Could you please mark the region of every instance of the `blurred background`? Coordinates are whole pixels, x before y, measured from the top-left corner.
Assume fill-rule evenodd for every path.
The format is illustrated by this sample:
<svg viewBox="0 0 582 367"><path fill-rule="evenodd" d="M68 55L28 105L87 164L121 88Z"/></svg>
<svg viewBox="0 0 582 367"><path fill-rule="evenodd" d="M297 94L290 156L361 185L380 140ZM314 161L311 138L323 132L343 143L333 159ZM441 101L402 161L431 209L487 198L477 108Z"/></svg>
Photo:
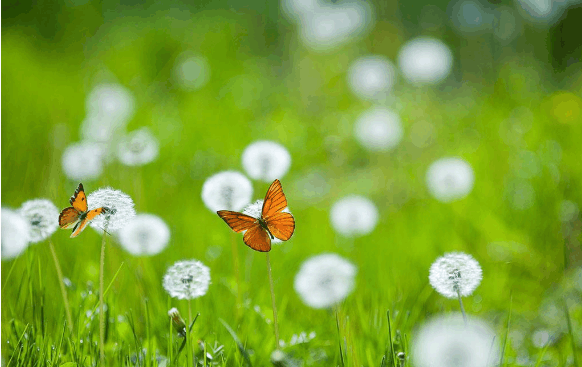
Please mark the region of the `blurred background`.
<svg viewBox="0 0 582 367"><path fill-rule="evenodd" d="M80 181L88 192L107 185L130 194L138 212L156 214L168 224L172 236L168 248L153 257L131 257L112 240L106 267L112 273L126 262L114 284L112 312L145 312L144 298L164 333L169 302L161 287L161 277L174 260L199 258L212 269L213 281L208 296L197 303L198 309L217 312L201 318L200 333L225 344L233 342L215 318L232 316L224 302L233 302L229 228L201 202L201 189L205 179L222 170L246 171L241 161L246 146L261 139L280 143L291 155L290 169L280 178L298 227L293 239L273 251L273 269L282 308L282 338L289 339L294 332L316 330L323 349L333 355L335 322L320 327L317 310L307 312L293 291L293 277L302 261L314 254L334 251L352 260L359 269L354 295L346 301L345 314L356 313L350 331L359 360L377 362L386 342L378 339L386 309L401 310L394 327L410 332L428 313L458 309L455 303L438 296L428 286L428 267L442 253L455 250L472 254L483 265L484 281L466 308L502 330L512 303L519 343L509 345L511 361L545 345L550 335L556 346L548 360L570 361L561 301L567 293L579 347L582 343L580 295L582 173L580 140L582 136L582 4L579 0L325 1L320 0L244 1L221 0L198 2L158 1L6 0L2 2L2 207L17 208L26 200L44 196L63 209ZM100 235L89 229L74 241L63 230L53 236L66 276L73 282L71 294L82 305L82 291L97 281ZM330 210L339 198L360 194L373 202L380 218L364 236L345 237L330 221ZM5 284L7 269L13 268L12 279L32 278L30 264L2 259L2 340L12 339L6 321L30 322L31 315L17 283ZM239 252L245 278L246 307L254 316L253 305L270 306L264 275L264 263L240 243ZM268 323L237 330L251 346L263 340L251 331L260 327L272 338ZM51 260L48 250L37 244L27 258ZM255 180L253 199L262 198L270 182ZM54 273L38 291L42 294L58 289ZM120 354L131 338L119 330ZM42 327L60 331L57 318ZM47 312L61 313L61 306L47 304ZM136 325L140 337L145 337L144 326ZM444 157L444 168L433 164Z"/></svg>

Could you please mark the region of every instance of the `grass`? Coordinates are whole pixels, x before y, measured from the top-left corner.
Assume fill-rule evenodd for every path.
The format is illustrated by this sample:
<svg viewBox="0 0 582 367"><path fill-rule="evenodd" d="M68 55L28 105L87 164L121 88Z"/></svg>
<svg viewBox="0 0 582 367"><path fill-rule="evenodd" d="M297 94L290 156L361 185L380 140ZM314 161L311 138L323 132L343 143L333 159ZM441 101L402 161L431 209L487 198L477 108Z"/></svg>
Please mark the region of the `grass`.
<svg viewBox="0 0 582 367"><path fill-rule="evenodd" d="M88 193L108 184L131 195L139 212L158 214L171 226L171 245L158 256L135 258L108 239L104 267L104 349L107 366L160 366L159 355L186 366L187 350L169 322L167 311L176 306L186 319L189 303L169 298L161 286L163 273L176 260L196 258L211 268L212 283L207 295L191 302L191 312L197 316L190 341L196 365L231 366L266 366L275 347L270 294L263 255L252 251L236 236L238 259L233 258L230 232L219 217L204 207L199 196L204 179L219 170L241 169L240 155L247 144L264 138L285 144L294 159L290 172L281 179L298 227L292 239L270 251L281 339L288 344L294 334L316 332L313 340L283 348L290 364L355 366L399 366L396 355L405 352L404 366L413 366L409 351L417 327L433 315L458 311L458 302L442 298L428 286L428 267L439 255L452 250L469 252L483 267L484 280L473 295L463 299L467 314L488 320L504 347L503 366L518 366L519 357L539 366L564 365L580 361L582 314L579 301L550 318L543 305L555 303L561 311L565 293L570 301L580 298L580 289L567 284L578 264L575 255L580 249L579 217L568 223L560 222L559 211L562 199L582 204L582 167L579 163L582 125L555 106L561 90L571 91L570 100L580 102L580 73L559 84L548 69L513 50L510 63L489 79L458 86L453 79L441 88L414 89L401 81L396 88L405 132L404 141L390 153L369 153L353 140L353 120L372 103L357 101L345 86L345 69L353 59L368 52L376 34L331 53L317 54L296 45L290 34L280 30L277 49L263 49L256 39L261 33L251 12L213 11L184 20L166 19L163 13L147 18L134 14L136 22L116 19L84 41L66 38L41 47L29 29L15 25L3 29L2 158L2 206L17 208L25 200L44 196L63 208L78 183L65 179L59 160L66 145L79 140L78 127L85 115L84 99L98 75L112 75L135 94L138 109L128 129L149 126L161 142L160 156L153 164L131 169L113 161L98 180L83 182ZM2 356L7 366L91 366L99 361L99 259L101 236L89 229L73 240L67 231L59 231L51 237L66 279L74 330L70 332L48 241L33 245L17 259L2 262ZM293 291L293 278L303 260L320 252L336 252L354 262L359 268L355 290L336 312L308 309ZM477 182L470 196L447 205L430 198L423 179L429 163L443 156L461 156L473 165ZM380 208L380 222L372 234L350 241L335 234L329 223L329 209L336 200L348 194L364 194ZM175 89L170 81L172 62L182 51L191 49L206 56L212 68L212 82L200 91L188 93ZM417 121L428 121L434 130L433 143L419 149L410 142ZM515 209L523 183L531 184L536 197L529 208ZM544 328L551 331L552 341L539 350L531 342L533 331ZM532 175L523 171L526 164L519 160L523 149L537 156ZM306 176L325 182L317 196L306 192ZM262 198L269 183L254 182L255 198ZM394 58L393 45L373 50ZM546 151L548 141L559 143L560 153ZM542 75L539 85L531 82L531 75ZM83 28L71 19L70 30ZM232 274L235 261L241 273Z"/></svg>

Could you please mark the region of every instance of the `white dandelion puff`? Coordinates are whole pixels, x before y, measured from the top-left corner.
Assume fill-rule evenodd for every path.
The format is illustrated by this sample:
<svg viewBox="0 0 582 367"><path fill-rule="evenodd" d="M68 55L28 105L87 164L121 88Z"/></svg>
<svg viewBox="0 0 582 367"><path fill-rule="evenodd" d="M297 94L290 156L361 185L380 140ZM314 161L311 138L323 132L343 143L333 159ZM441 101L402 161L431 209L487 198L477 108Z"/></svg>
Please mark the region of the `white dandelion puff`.
<svg viewBox="0 0 582 367"><path fill-rule="evenodd" d="M163 287L171 297L181 299L192 299L200 297L206 294L210 283L210 269L201 262L196 260L177 261L168 269L163 279Z"/></svg>
<svg viewBox="0 0 582 367"><path fill-rule="evenodd" d="M442 202L449 202L461 199L467 196L472 190L474 182L474 175L472 167L465 160L458 158L441 158L430 165L426 175L426 181L429 191L433 197Z"/></svg>
<svg viewBox="0 0 582 367"><path fill-rule="evenodd" d="M270 182L276 179L280 179L288 172L291 162L291 156L285 147L277 143L270 141L256 141L246 147L242 155L242 165L249 176L253 179L260 180L266 182Z"/></svg>
<svg viewBox="0 0 582 367"><path fill-rule="evenodd" d="M134 110L134 99L130 91L121 85L112 83L110 84L101 84L96 86L88 95L86 101L86 108L88 112L95 113L121 120L121 119L126 120L132 117Z"/></svg>
<svg viewBox="0 0 582 367"><path fill-rule="evenodd" d="M289 20L302 21L303 18L316 11L321 9L322 5L320 0L281 0L281 9L283 14L289 18Z"/></svg>
<svg viewBox="0 0 582 367"><path fill-rule="evenodd" d="M134 114L135 110L135 104L133 96L128 89L118 84L100 84L93 89L89 94L86 101L87 116L81 125L81 135L83 139L98 142L108 142L118 133L124 130L127 124Z"/></svg>
<svg viewBox="0 0 582 367"><path fill-rule="evenodd" d="M374 229L378 221L378 211L374 203L365 197L353 195L342 198L332 206L330 216L332 226L339 234L346 236L361 236L371 233Z"/></svg>
<svg viewBox="0 0 582 367"><path fill-rule="evenodd" d="M89 194L87 198L87 202L90 210L102 207L109 208L108 212L97 216L91 221L90 226L97 231L102 231L107 224L107 231L116 231L124 227L126 223L136 215L133 201L130 196L117 189L108 188L101 188Z"/></svg>
<svg viewBox="0 0 582 367"><path fill-rule="evenodd" d="M568 1L544 0L515 0L517 7L516 7L523 17L532 22L542 24L551 25L557 22L568 7Z"/></svg>
<svg viewBox="0 0 582 367"><path fill-rule="evenodd" d="M396 70L391 61L384 57L380 56L366 56L358 59L350 66L347 75L348 86L357 97L367 100L385 100L391 91L396 79Z"/></svg>
<svg viewBox="0 0 582 367"><path fill-rule="evenodd" d="M492 367L499 359L499 347L495 333L484 321L471 317L465 321L459 313L446 316L439 316L422 325L412 340L412 358L415 364L420 367Z"/></svg>
<svg viewBox="0 0 582 367"><path fill-rule="evenodd" d="M179 56L174 66L173 73L174 79L181 88L188 91L195 91L200 89L206 85L210 78L210 67L208 62L204 57L193 55L189 55L186 53Z"/></svg>
<svg viewBox="0 0 582 367"><path fill-rule="evenodd" d="M459 296L468 296L477 288L482 279L482 270L478 262L470 255L460 252L450 252L439 258L431 265L429 273L429 281L432 287L443 296L449 298L456 298Z"/></svg>
<svg viewBox="0 0 582 367"><path fill-rule="evenodd" d="M356 121L354 128L356 137L360 144L366 148L373 151L386 151L394 148L401 141L403 134L403 130L399 116L395 113L385 108L379 107L374 107L362 113Z"/></svg>
<svg viewBox="0 0 582 367"><path fill-rule="evenodd" d="M419 84L435 84L440 82L446 78L451 72L453 60L452 53L449 47L441 41L437 39L426 37L420 37L407 42L400 50L398 56L398 61L399 67L404 76L410 83Z"/></svg>
<svg viewBox="0 0 582 367"><path fill-rule="evenodd" d="M29 239L31 243L36 243L44 240L52 235L57 230L58 226L59 210L50 200L44 199L35 199L24 202L18 211L20 215L28 221L30 228Z"/></svg>
<svg viewBox="0 0 582 367"><path fill-rule="evenodd" d="M222 210L240 211L245 205L249 204L252 198L253 190L252 184L248 178L241 173L236 171L224 171L213 175L204 182L201 195L203 201L207 208L214 212Z"/></svg>
<svg viewBox="0 0 582 367"><path fill-rule="evenodd" d="M262 209L264 200L260 199L248 205L243 209L242 213L250 216L257 219L262 216ZM276 237L271 239L271 244L278 244L284 242ZM282 210L282 212L291 213L288 207L287 207ZM246 231L241 232L244 234Z"/></svg>
<svg viewBox="0 0 582 367"><path fill-rule="evenodd" d="M1 210L1 258L4 260L12 259L20 255L27 247L29 242L30 226L27 220L20 215L17 211L2 207Z"/></svg>
<svg viewBox="0 0 582 367"><path fill-rule="evenodd" d="M332 49L348 42L352 39L366 34L373 23L373 19L371 8L364 2L356 1L339 5L318 5L314 7L314 11L303 13L300 22L301 39L306 46L317 51L326 51Z"/></svg>
<svg viewBox="0 0 582 367"><path fill-rule="evenodd" d="M109 141L117 132L124 129L127 123L133 116L135 108L133 95L123 86L116 84L102 84L95 87L88 95L86 101L87 116L81 126L81 134L84 139L101 142Z"/></svg>
<svg viewBox="0 0 582 367"><path fill-rule="evenodd" d="M313 308L319 309L330 308L341 302L353 291L354 287L357 270L356 266L349 261L336 254L331 253L329 254L323 254L312 257L303 263L295 277L294 284L294 288L305 304Z"/></svg>
<svg viewBox="0 0 582 367"><path fill-rule="evenodd" d="M61 162L64 173L68 178L76 181L93 180L99 177L103 170L104 149L102 145L97 143L87 141L69 145L63 153Z"/></svg>
<svg viewBox="0 0 582 367"><path fill-rule="evenodd" d="M157 158L159 151L159 145L158 141L148 128L144 127L130 133L119 141L117 148L117 156L120 162L128 166L140 166L151 162Z"/></svg>
<svg viewBox="0 0 582 367"><path fill-rule="evenodd" d="M134 255L138 256L142 255L149 256L157 254L167 247L170 239L170 230L168 226L162 219L155 215L149 214L138 214L127 222L121 229L117 231L118 238L121 245L125 250Z"/></svg>
<svg viewBox="0 0 582 367"><path fill-rule="evenodd" d="M260 218L262 214L262 207L264 202L265 201L260 199L248 205L244 208L242 213L250 216L254 218Z"/></svg>

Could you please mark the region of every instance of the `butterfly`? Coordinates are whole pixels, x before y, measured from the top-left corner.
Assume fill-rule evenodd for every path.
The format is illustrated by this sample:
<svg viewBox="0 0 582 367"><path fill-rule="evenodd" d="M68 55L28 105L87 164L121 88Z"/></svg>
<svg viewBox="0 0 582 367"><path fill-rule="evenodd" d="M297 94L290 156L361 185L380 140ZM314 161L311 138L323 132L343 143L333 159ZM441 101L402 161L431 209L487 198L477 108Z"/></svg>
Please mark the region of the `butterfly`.
<svg viewBox="0 0 582 367"><path fill-rule="evenodd" d="M265 196L260 217L257 218L237 212L225 210L218 211L217 213L235 232L239 233L245 231L243 238L244 243L256 251L267 252L271 250L271 240L275 238L286 241L293 235L295 227L295 221L293 216L289 213L283 211L287 206L287 200L283 192L280 181L276 179L270 186Z"/></svg>
<svg viewBox="0 0 582 367"><path fill-rule="evenodd" d="M60 228L65 229L69 228L73 226L73 231L70 237L72 238L78 236L84 229L89 222L98 215L103 213L106 214L111 211L106 207L97 208L90 211L88 209L87 199L84 190L82 183L79 184L74 194L70 199L71 208L70 206L62 210L59 216L59 224Z"/></svg>

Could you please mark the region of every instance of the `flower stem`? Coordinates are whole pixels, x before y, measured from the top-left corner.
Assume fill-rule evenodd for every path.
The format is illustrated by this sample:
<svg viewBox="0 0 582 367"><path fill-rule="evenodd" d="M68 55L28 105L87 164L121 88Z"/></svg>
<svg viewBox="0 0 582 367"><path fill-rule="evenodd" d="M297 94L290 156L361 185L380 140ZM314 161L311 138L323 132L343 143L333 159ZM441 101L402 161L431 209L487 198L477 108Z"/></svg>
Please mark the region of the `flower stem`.
<svg viewBox="0 0 582 367"><path fill-rule="evenodd" d="M340 357L340 366L345 367L344 358L342 347L342 344L340 328L339 313L339 305L336 305L334 308L335 313L337 330L338 334L339 349Z"/></svg>
<svg viewBox="0 0 582 367"><path fill-rule="evenodd" d="M191 300L189 298L188 301L188 323L186 327L187 329L187 356L188 360L187 361L187 365L190 366L192 365L192 344L191 335L192 335L190 326L192 322Z"/></svg>
<svg viewBox="0 0 582 367"><path fill-rule="evenodd" d="M462 313L465 325L466 327L467 323L467 318L462 301L462 300L459 289L457 287L456 292L457 290L458 299L460 304L460 308Z"/></svg>
<svg viewBox="0 0 582 367"><path fill-rule="evenodd" d="M240 314L240 308L242 304L241 297L241 291L240 276L239 263L238 248L236 242L236 236L233 231L231 234L231 240L233 259L233 265L235 276L237 290L236 299L236 315L238 320Z"/></svg>
<svg viewBox="0 0 582 367"><path fill-rule="evenodd" d="M105 338L105 328L104 305L104 271L105 251L106 237L107 231L108 221L105 221L105 227L103 231L101 250L100 262L99 289L99 316L100 358L100 362L101 366L105 366L105 352L104 348Z"/></svg>
<svg viewBox="0 0 582 367"><path fill-rule="evenodd" d="M266 252L266 257L268 274L269 278L270 285L270 289L272 301L273 316L274 324L274 329L276 341L276 349L279 349L280 345L279 336L278 324L276 304L275 299L273 281L272 276L270 259L269 252Z"/></svg>
<svg viewBox="0 0 582 367"><path fill-rule="evenodd" d="M68 327L72 336L73 332L73 328L72 315L70 310L70 306L68 300L67 291L65 287L64 280L62 272L60 265L54 246L50 237L49 236L48 243L49 241L49 246L55 265L62 295L66 314L67 319Z"/></svg>

